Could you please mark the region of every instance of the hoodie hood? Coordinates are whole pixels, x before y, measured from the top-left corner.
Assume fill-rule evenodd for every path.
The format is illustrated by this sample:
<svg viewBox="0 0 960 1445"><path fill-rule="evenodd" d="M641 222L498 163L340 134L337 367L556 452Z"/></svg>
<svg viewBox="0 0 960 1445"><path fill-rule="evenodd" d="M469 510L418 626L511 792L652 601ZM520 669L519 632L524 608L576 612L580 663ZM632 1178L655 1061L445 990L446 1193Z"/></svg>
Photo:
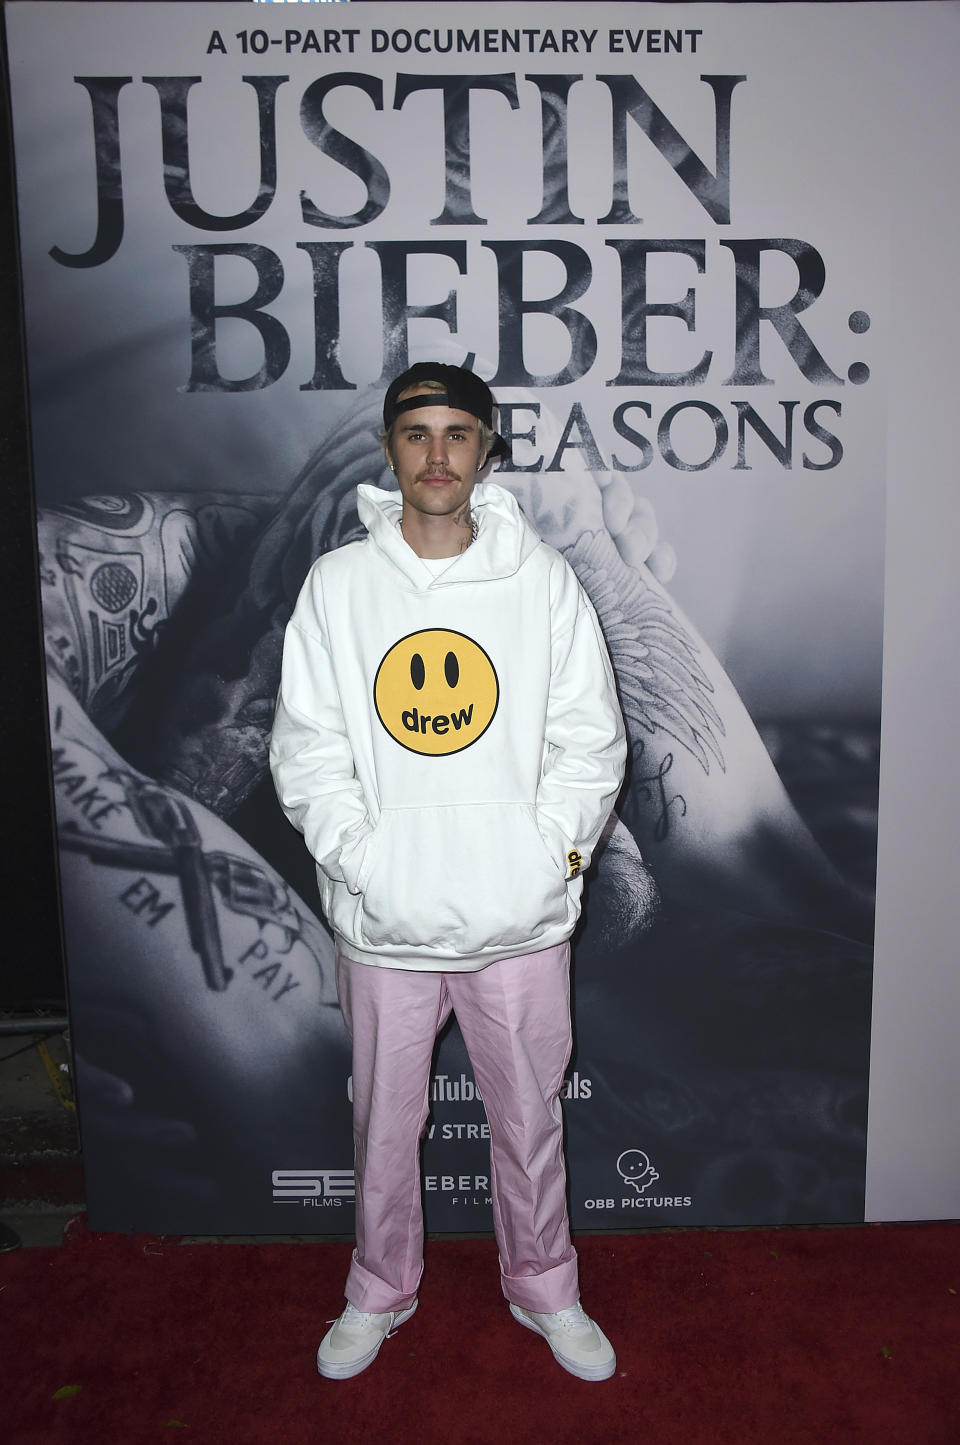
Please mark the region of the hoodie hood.
<svg viewBox="0 0 960 1445"><path fill-rule="evenodd" d="M478 538L436 579L420 558L404 540L400 530L402 499L399 491L387 491L369 484L360 484L357 489L357 509L360 520L367 529L370 542L417 589L424 590L470 582L490 582L513 576L541 544L541 539L524 517L515 498L497 483L481 482L475 484L470 497L471 508L478 522Z"/></svg>

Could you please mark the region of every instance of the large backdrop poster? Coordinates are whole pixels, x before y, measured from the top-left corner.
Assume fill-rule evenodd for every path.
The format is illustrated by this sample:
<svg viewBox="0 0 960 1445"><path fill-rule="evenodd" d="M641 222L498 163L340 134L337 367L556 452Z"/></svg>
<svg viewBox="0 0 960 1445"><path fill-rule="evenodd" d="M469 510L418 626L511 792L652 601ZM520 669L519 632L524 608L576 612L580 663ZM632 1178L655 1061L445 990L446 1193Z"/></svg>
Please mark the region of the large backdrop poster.
<svg viewBox="0 0 960 1445"><path fill-rule="evenodd" d="M375 436L385 381L413 359L466 363L491 382L513 455L494 472L577 571L604 624L631 738L630 775L596 867L575 949L576 1052L564 1093L574 1225L805 1223L863 1219L881 666L887 335L886 190L877 184L870 115L886 98L882 29L864 68L862 6L577 5L8 4L7 8L41 577L70 994L91 1225L173 1232L349 1232L353 1221L349 1063L311 862L275 803L265 761L284 625L311 559L357 534L355 484L389 484ZM439 1047L424 1171L429 1228L468 1231L490 1227L486 1123L456 1029ZM650 928L642 853L664 900Z"/></svg>

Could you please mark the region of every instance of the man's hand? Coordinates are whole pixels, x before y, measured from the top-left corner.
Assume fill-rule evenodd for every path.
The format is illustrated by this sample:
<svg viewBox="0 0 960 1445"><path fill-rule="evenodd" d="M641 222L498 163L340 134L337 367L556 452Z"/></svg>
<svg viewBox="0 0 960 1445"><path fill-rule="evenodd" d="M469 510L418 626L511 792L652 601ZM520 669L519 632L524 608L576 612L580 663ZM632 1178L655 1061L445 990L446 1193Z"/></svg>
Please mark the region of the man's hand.
<svg viewBox="0 0 960 1445"><path fill-rule="evenodd" d="M676 573L677 555L671 543L660 540L658 524L652 502L645 496L636 496L627 478L621 473L611 472L597 475L595 479L600 490L603 520L624 561L635 568L645 565L660 584L667 584Z"/></svg>
<svg viewBox="0 0 960 1445"><path fill-rule="evenodd" d="M659 582L666 583L674 576L677 564L676 552L670 543L661 541L654 507L649 498L636 493L630 480L623 473L573 471L548 475L512 473L494 475L493 479L512 491L544 540L560 551L570 547L585 533L604 532L612 538L623 561L635 569L645 566Z"/></svg>

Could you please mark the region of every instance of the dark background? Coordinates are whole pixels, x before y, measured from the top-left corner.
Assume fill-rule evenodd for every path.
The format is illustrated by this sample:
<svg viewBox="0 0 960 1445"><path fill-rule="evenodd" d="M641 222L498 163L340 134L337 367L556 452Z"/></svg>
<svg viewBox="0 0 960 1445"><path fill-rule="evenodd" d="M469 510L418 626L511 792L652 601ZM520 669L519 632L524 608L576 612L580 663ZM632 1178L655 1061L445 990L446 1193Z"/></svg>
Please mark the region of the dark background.
<svg viewBox="0 0 960 1445"><path fill-rule="evenodd" d="M0 787L4 820L0 898L6 938L0 963L0 1011L50 1008L62 1013L65 993L48 760L48 743L40 636L34 505L27 426L18 257L4 32L0 113L0 376L3 404L0 413L0 470L3 514L0 530Z"/></svg>

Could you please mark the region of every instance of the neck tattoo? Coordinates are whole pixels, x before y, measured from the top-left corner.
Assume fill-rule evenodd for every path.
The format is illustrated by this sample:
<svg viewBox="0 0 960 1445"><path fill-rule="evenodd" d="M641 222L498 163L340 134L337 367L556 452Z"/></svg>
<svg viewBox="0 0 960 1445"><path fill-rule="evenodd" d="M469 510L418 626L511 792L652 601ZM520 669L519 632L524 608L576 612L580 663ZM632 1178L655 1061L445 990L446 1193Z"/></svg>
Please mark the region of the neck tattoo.
<svg viewBox="0 0 960 1445"><path fill-rule="evenodd" d="M479 524L468 503L455 517L455 521L461 526L469 529L469 535L462 540L459 545L459 552L464 552L477 538L479 530Z"/></svg>

